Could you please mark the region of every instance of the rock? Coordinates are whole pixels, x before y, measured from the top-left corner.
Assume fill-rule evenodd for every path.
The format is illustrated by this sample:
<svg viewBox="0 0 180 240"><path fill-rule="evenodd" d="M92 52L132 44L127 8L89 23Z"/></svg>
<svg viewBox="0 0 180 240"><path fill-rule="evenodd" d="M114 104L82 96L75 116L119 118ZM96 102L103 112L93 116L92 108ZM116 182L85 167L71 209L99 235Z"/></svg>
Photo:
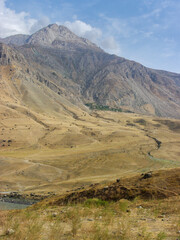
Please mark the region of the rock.
<svg viewBox="0 0 180 240"><path fill-rule="evenodd" d="M13 229L9 229L4 233L7 235L12 235L15 231Z"/></svg>
<svg viewBox="0 0 180 240"><path fill-rule="evenodd" d="M119 183L120 181L120 179L116 179L116 182Z"/></svg>
<svg viewBox="0 0 180 240"><path fill-rule="evenodd" d="M58 213L57 215L57 212L53 212L55 213L52 213L52 217L57 217Z"/></svg>
<svg viewBox="0 0 180 240"><path fill-rule="evenodd" d="M145 179L153 177L152 176L152 172L148 172L148 173L143 174L142 179Z"/></svg>
<svg viewBox="0 0 180 240"><path fill-rule="evenodd" d="M142 206L138 206L137 208L142 209L143 207Z"/></svg>
<svg viewBox="0 0 180 240"><path fill-rule="evenodd" d="M87 221L94 221L94 219L87 219Z"/></svg>

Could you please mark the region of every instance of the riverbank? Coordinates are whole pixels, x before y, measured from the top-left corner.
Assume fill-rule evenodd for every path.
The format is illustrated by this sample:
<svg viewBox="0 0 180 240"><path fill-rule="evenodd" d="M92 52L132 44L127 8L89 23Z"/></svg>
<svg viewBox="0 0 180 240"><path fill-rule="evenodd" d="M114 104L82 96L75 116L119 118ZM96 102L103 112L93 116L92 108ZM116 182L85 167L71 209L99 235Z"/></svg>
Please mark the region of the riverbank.
<svg viewBox="0 0 180 240"><path fill-rule="evenodd" d="M4 205L2 203L16 204L19 205L32 205L38 202L54 195L55 195L54 193L50 193L43 195L39 195L34 193L26 194L15 192L0 192L0 205Z"/></svg>

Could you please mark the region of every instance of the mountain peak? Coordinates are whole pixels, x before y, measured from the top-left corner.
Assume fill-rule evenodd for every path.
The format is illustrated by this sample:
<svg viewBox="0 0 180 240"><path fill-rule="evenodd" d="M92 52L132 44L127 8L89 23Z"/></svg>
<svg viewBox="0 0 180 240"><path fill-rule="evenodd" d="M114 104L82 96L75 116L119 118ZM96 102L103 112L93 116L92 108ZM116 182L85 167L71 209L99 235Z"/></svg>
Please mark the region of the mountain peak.
<svg viewBox="0 0 180 240"><path fill-rule="evenodd" d="M51 30L49 31L59 32L64 31L71 32L68 28L62 25L59 25L55 23L54 24L50 24L47 26L39 30L38 32L44 29L46 31Z"/></svg>
<svg viewBox="0 0 180 240"><path fill-rule="evenodd" d="M67 49L82 48L87 48L91 47L99 49L97 46L86 39L79 37L72 32L66 27L61 25L60 26L56 24L51 24L41 29L29 37L27 43L33 45L38 45L46 47L51 47Z"/></svg>
<svg viewBox="0 0 180 240"><path fill-rule="evenodd" d="M11 45L21 46L26 44L40 46L57 48L65 50L86 49L92 49L98 51L103 51L93 43L88 40L84 38L82 38L76 35L72 32L66 27L61 25L55 24L51 24L39 30L33 34L31 35L26 35L20 34L7 37L2 39L0 37L0 42L2 42L6 44Z"/></svg>
<svg viewBox="0 0 180 240"><path fill-rule="evenodd" d="M50 24L46 27L53 28L58 28L59 27L58 24L54 23L52 24Z"/></svg>

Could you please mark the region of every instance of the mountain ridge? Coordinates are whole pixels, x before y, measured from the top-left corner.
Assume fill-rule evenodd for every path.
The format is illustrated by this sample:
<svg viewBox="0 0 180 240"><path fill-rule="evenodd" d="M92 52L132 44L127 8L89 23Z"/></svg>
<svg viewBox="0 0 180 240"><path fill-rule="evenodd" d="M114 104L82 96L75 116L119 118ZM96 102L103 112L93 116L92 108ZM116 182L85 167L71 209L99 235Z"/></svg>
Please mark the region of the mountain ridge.
<svg viewBox="0 0 180 240"><path fill-rule="evenodd" d="M21 46L26 44L33 45L39 45L47 47L55 47L59 48L70 47L70 43L73 42L73 44L77 44L77 48L80 43L82 48L83 44L85 48L92 47L93 47L100 50L95 44L84 38L80 37L77 36L73 33L66 27L62 25L52 24L49 25L39 30L31 35L29 35L19 34L0 39L0 42L2 42L6 44ZM102 48L101 51L103 51Z"/></svg>
<svg viewBox="0 0 180 240"><path fill-rule="evenodd" d="M63 97L79 106L80 101L84 103L94 102L97 104L106 105L118 108L122 107L138 113L155 115L165 117L180 118L180 74L173 73L160 70L156 70L148 68L138 63L113 55L108 54L89 41L79 37L74 34L64 26L59 26L56 24L51 24L28 37L25 44L21 45L12 45L13 37L9 37L8 46L25 59L28 68L33 72L36 79ZM6 57L3 62L10 65L10 58ZM12 56L12 61L19 64L19 60ZM19 43L17 34L14 41ZM28 75L27 70L22 74ZM18 37L22 40L22 35ZM0 59L2 64L2 56Z"/></svg>

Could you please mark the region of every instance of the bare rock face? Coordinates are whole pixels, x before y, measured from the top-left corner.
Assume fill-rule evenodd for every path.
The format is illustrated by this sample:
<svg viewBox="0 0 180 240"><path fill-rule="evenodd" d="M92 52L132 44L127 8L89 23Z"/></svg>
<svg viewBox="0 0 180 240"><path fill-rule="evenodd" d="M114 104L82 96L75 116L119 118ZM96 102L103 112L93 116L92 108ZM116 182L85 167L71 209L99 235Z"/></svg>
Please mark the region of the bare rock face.
<svg viewBox="0 0 180 240"><path fill-rule="evenodd" d="M19 51L14 48L8 46L8 45L1 43L0 44L0 65L11 65L15 63L19 63L23 65L24 65L25 61L24 57Z"/></svg>
<svg viewBox="0 0 180 240"><path fill-rule="evenodd" d="M0 44L0 64L2 65L6 65L10 64L10 59L8 55L8 50L7 52L8 47L6 48L1 42Z"/></svg>
<svg viewBox="0 0 180 240"><path fill-rule="evenodd" d="M146 68L140 64L117 56L108 54L89 41L85 39L78 37L65 27L52 24L42 29L30 36L14 36L1 40L10 45L18 43L10 47L0 43L0 65L7 65L18 64L19 69L24 69L19 72L21 79L29 79L33 85L38 82L51 90L55 93L74 104L79 106L83 103L94 103L108 106L118 108L122 107L131 111L145 114L149 114L164 117L180 118L180 74Z"/></svg>
<svg viewBox="0 0 180 240"><path fill-rule="evenodd" d="M0 43L0 65L8 65L12 64L13 61L20 61L19 54L14 50L8 46L2 43Z"/></svg>

